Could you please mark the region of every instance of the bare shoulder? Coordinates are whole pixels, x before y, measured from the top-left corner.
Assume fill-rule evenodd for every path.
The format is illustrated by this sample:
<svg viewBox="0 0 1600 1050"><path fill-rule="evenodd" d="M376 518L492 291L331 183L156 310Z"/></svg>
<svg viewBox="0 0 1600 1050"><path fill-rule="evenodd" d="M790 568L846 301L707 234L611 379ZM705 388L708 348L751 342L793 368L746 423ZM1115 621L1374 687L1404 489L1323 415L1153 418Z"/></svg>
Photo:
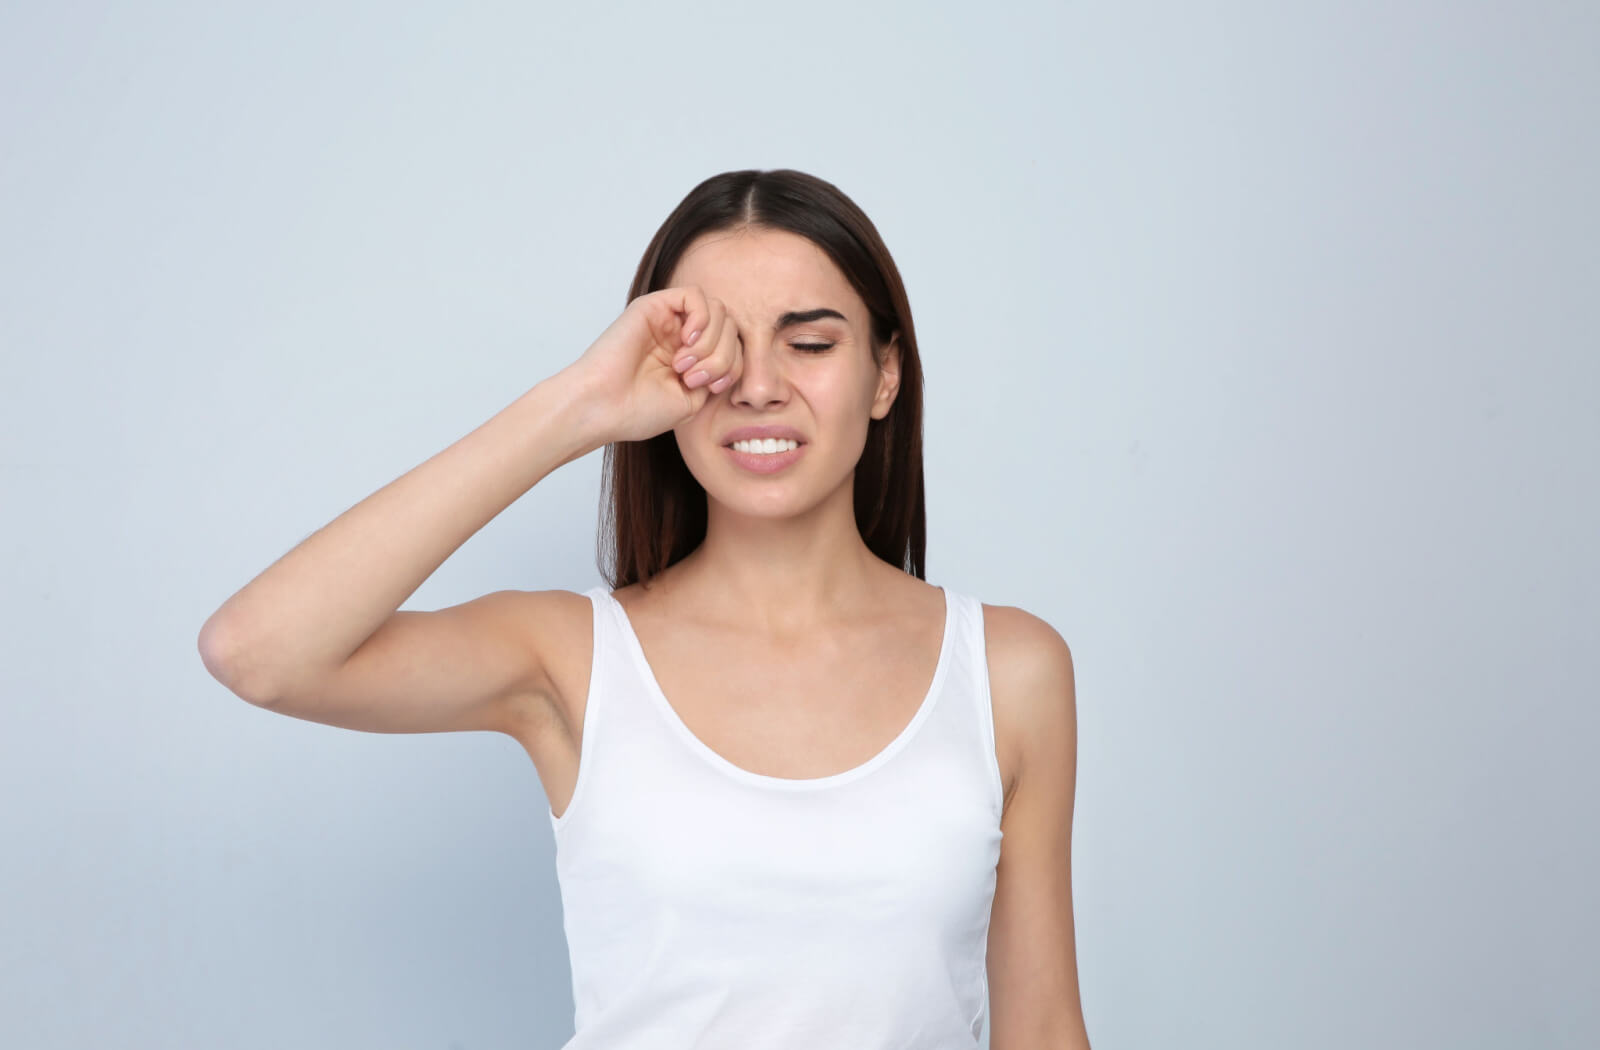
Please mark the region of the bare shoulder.
<svg viewBox="0 0 1600 1050"><path fill-rule="evenodd" d="M576 722L569 708L573 697L586 697L593 642L593 604L585 594L560 589L512 591L516 599L505 607L515 621L510 627L524 638L539 667L538 688L518 717L519 735L524 730L536 733L553 726L565 729L581 724L581 711Z"/></svg>
<svg viewBox="0 0 1600 1050"><path fill-rule="evenodd" d="M1070 648L1064 639L1052 625L1040 617L1018 607L983 604L986 643L1006 658L1008 662L1019 660L1056 661L1059 666L1070 666L1071 659Z"/></svg>
<svg viewBox="0 0 1600 1050"><path fill-rule="evenodd" d="M983 604L984 628L991 697L1002 764L1011 771L1004 786L1007 806L1030 762L1054 765L1070 760L1075 753L1076 727L1075 680L1072 654L1067 642L1053 626L1040 617L1018 607Z"/></svg>

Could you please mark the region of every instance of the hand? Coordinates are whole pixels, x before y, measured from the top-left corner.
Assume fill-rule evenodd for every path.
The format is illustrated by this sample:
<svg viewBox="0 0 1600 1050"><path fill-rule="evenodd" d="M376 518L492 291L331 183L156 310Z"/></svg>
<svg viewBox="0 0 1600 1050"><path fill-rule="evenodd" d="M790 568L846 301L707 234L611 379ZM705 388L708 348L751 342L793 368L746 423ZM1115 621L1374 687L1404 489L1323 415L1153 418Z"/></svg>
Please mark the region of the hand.
<svg viewBox="0 0 1600 1050"><path fill-rule="evenodd" d="M713 395L721 392L738 379L742 366L742 345L736 325L720 300L705 295L697 285L663 289L637 297L569 369L583 376L583 387L603 403L595 411L605 422L606 441L645 441L693 417Z"/></svg>

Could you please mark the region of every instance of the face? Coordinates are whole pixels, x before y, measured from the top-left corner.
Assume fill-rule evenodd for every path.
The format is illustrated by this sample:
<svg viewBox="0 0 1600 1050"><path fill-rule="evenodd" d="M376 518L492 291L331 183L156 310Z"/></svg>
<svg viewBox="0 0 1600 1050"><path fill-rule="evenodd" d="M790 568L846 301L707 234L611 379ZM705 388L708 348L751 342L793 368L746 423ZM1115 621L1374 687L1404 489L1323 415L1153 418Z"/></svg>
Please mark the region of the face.
<svg viewBox="0 0 1600 1050"><path fill-rule="evenodd" d="M719 394L710 394L700 412L673 429L684 461L712 500L740 512L758 516L786 516L805 510L848 486L865 445L869 421L887 416L899 385L899 359L897 339L884 351L882 369L872 357L868 309L832 260L810 240L787 231L747 228L702 235L687 248L671 277L670 286L698 285L708 297L722 301L742 343L739 378ZM797 454L760 462L774 471L747 466L726 446L730 430L747 425L779 425L795 428L803 442ZM821 309L837 313L798 321L785 314L814 314Z"/></svg>

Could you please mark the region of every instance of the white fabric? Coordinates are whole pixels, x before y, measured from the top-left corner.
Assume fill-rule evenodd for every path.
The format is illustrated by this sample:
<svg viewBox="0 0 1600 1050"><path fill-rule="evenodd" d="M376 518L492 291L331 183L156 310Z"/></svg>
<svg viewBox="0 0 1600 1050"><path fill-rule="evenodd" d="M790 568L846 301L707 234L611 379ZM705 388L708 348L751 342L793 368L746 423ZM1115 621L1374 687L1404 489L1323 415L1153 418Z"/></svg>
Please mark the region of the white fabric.
<svg viewBox="0 0 1600 1050"><path fill-rule="evenodd" d="M603 586L585 592L593 604L595 643L577 783L570 804L559 818L550 811L571 967L576 1033L562 1050L834 1050L948 1050L976 1047L987 1010L986 946L1001 838L1002 787L995 749L980 601L945 588L946 624L937 670L920 709L896 739L870 761L833 777L799 780L759 775L729 763L692 734L666 700L622 607Z"/></svg>

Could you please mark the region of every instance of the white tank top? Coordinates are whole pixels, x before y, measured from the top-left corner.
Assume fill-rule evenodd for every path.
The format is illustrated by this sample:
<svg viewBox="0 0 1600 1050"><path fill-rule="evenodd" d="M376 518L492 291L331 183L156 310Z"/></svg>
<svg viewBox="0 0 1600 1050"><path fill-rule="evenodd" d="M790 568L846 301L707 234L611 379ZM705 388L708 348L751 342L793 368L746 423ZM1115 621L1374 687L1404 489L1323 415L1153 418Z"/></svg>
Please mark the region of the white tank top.
<svg viewBox="0 0 1600 1050"><path fill-rule="evenodd" d="M572 978L576 1033L562 1050L812 1050L849 1047L942 1050L977 1047L987 1011L986 946L1001 839L1003 793L995 746L980 601L945 588L946 619L937 668L917 713L892 742L864 764L832 776L796 780L757 774L730 763L693 734L664 697L620 603L603 587L595 587L593 660L574 794L560 818L550 811Z"/></svg>

